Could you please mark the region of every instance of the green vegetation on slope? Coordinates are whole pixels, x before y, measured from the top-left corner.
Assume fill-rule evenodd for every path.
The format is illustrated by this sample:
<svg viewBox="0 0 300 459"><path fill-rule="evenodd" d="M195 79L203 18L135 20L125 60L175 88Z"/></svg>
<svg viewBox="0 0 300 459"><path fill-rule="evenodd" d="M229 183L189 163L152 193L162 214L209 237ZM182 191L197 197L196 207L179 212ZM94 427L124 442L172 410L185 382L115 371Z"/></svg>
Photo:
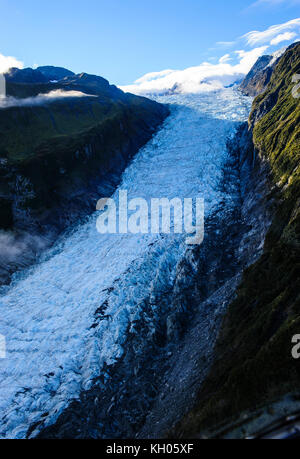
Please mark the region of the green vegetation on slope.
<svg viewBox="0 0 300 459"><path fill-rule="evenodd" d="M291 48L279 62L274 71L267 92L257 97L254 102L252 112L250 116L250 123L254 124L257 116L263 116L255 125L253 131L253 137L255 146L261 151L267 155L274 175L274 180L282 185L292 178L295 174L299 174L299 170L296 171L299 165L300 153L300 118L299 99L293 97L292 92L295 85L292 80L295 74L300 74L300 43L295 47ZM264 115L264 110L268 111Z"/></svg>
<svg viewBox="0 0 300 459"><path fill-rule="evenodd" d="M46 142L55 140L56 148L59 148L59 140L61 139L64 149L67 137L73 145L76 139L80 140L84 134L98 127L100 132L110 119L122 118L126 114L138 121L150 122L155 116L159 118L163 110L161 106L150 100L124 93L100 77L83 74L69 77L56 84L47 83L43 84L15 83L8 80L7 87L8 94L16 98L15 106L0 109L0 157L8 159L9 164L20 163L41 155L41 146ZM27 97L34 97L40 94L48 93L55 90L64 91L78 91L88 95L84 97L62 97L39 104L35 103L24 105Z"/></svg>
<svg viewBox="0 0 300 459"><path fill-rule="evenodd" d="M106 119L114 116L121 111L121 107L116 104L109 104L101 103L101 100L92 98L76 98L53 101L44 105L12 107L5 110L0 110L0 154L8 159L10 163L26 161L39 154L38 149L43 142L55 139L63 141L64 137L79 135L85 131L90 129L98 125Z"/></svg>
<svg viewBox="0 0 300 459"><path fill-rule="evenodd" d="M197 406L179 424L176 429L176 434L191 436L221 426L228 426L239 418L246 412L252 412L289 393L298 395L300 387L300 363L293 359L291 353L293 336L300 333L300 291L299 272L300 250L300 217L299 138L300 134L299 121L300 112L299 107L300 100L292 97L292 76L296 73L300 73L300 44L288 49L277 66L266 92L255 99L250 119L253 129L254 144L261 156L268 159L272 172L272 176L277 192L277 210L267 237L263 255L255 264L245 271L242 282L224 320L218 343L215 350L216 360L198 396Z"/></svg>
<svg viewBox="0 0 300 459"><path fill-rule="evenodd" d="M11 212L12 201L21 194L28 195L23 199L21 195L22 208L46 208L52 199L55 206L58 194L64 195L65 199L70 195L68 191L77 189L77 193L83 192L90 180L97 176L100 182L100 176L112 170L120 170L123 161L138 150L151 136L154 131L168 114L168 110L163 106L151 100L124 93L114 86L110 86L108 82L103 78L85 74L68 76L56 84L42 83L14 82L14 78L23 79L24 75L17 71L9 73L7 87L8 95L15 99L8 99L8 106L0 109L0 188L1 212L3 227L7 228L12 221ZM26 100L26 98L50 92L51 90L70 91L79 91L88 95L81 97L60 97L49 100ZM28 182L26 189L21 189L16 184L17 176L22 176L22 183Z"/></svg>

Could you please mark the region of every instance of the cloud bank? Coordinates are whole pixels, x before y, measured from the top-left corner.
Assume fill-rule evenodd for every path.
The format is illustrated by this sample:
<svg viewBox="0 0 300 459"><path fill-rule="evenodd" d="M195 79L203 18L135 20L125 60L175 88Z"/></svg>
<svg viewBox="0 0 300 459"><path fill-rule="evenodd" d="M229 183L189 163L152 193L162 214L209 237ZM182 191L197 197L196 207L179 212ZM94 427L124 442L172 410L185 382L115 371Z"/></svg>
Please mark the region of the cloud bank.
<svg viewBox="0 0 300 459"><path fill-rule="evenodd" d="M19 106L28 106L43 105L50 102L64 98L73 98L92 97L96 97L98 96L90 95L86 94L79 91L65 91L58 89L60 90L53 90L48 93L44 94L40 94L35 97L31 97L23 99L20 99L12 97L0 98L0 108L7 108Z"/></svg>
<svg viewBox="0 0 300 459"><path fill-rule="evenodd" d="M14 67L19 68L23 68L24 66L23 62L22 62L18 60L14 57L8 56L4 56L4 55L0 53L0 73L4 73L8 71L10 68Z"/></svg>
<svg viewBox="0 0 300 459"><path fill-rule="evenodd" d="M243 50L235 51L235 55L239 57L239 62L234 65L228 63L231 58L229 54L224 55L220 60L218 64L213 64L205 62L197 66L188 68L184 70L171 70L147 74L138 80L132 85L120 87L126 92L131 92L137 94L152 94L150 93L164 94L169 92L188 93L197 93L214 91L233 84L237 81L242 79L262 54L267 50L267 46L259 47L247 52Z"/></svg>
<svg viewBox="0 0 300 459"><path fill-rule="evenodd" d="M252 31L239 38L234 42L217 42L217 46L222 48L226 47L232 47L234 43L242 47L223 55L216 64L204 62L197 66L190 67L183 70L173 70L169 69L158 72L152 72L147 74L136 80L133 84L119 87L124 91L142 95L158 94L181 93L197 93L214 91L233 84L243 79L260 56L267 52L272 54L276 51L279 51L274 48L283 42L291 41L300 35L300 17L282 24L272 26L263 31ZM274 59L280 56L280 52L274 54Z"/></svg>

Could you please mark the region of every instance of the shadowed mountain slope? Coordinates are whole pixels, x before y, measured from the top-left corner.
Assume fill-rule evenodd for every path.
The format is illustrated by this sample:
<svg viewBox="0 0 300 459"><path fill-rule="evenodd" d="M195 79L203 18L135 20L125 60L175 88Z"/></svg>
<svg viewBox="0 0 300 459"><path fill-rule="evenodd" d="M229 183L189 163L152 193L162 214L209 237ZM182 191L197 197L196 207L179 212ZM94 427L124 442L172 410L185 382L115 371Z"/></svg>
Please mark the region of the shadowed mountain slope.
<svg viewBox="0 0 300 459"><path fill-rule="evenodd" d="M169 113L166 107L148 99L124 93L101 77L86 74L76 75L62 69L41 67L41 71L29 69L11 69L6 75L7 98L0 102L0 230L6 230L5 238L13 239L19 250L12 250L9 254L18 253L17 257L8 258L0 254L0 279L6 279L19 267L26 265L39 250L35 245L24 243L29 234L41 237L38 247L48 247L63 230L95 210L97 200L112 193L130 159L152 136ZM57 83L48 82L50 76L67 75Z"/></svg>

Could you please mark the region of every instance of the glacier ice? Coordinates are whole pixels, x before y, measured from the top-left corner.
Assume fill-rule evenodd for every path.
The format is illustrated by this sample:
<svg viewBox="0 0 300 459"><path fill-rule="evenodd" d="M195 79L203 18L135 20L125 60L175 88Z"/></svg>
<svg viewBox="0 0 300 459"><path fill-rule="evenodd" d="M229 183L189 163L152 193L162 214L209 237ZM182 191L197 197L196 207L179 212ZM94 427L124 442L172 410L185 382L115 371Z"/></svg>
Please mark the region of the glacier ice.
<svg viewBox="0 0 300 459"><path fill-rule="evenodd" d="M100 235L96 228L97 211L86 222L66 235L32 268L16 275L11 286L3 290L0 297L0 333L6 339L6 359L0 359L0 438L24 438L29 425L36 423L47 413L45 425L53 423L71 400L79 396L81 390L89 389L105 363L112 364L122 356L126 335L131 325L139 316L143 299L151 292L151 284L155 281L164 289L171 283L176 271L176 266L188 248L184 241L185 235L130 234ZM124 173L119 188L128 191L128 197L141 197L147 200L158 197L204 197L207 215L215 211L223 198L222 189L218 186L222 176L222 168L227 160L226 140L233 136L238 125L248 117L251 101L232 88L212 93L155 97L159 101L170 104L171 114L162 128L145 147L141 149ZM107 301L106 317L94 329L95 311Z"/></svg>

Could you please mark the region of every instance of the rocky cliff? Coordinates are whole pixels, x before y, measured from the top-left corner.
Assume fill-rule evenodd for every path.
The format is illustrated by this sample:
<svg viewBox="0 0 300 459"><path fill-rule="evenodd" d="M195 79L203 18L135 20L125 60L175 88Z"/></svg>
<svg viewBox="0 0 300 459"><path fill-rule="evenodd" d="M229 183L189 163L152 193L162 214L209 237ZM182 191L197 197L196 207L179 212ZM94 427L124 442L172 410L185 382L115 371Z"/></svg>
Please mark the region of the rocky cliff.
<svg viewBox="0 0 300 459"><path fill-rule="evenodd" d="M262 93L266 90L272 76L274 70L282 55L285 51L285 48L278 51L271 55L265 55L260 57L255 64L251 69L244 79L240 85L240 89L243 94L247 96L255 97ZM295 46L295 44L290 46Z"/></svg>
<svg viewBox="0 0 300 459"><path fill-rule="evenodd" d="M270 80L272 73L273 69L272 60L273 59L271 55L265 55L260 57L242 82L240 86L242 93L248 96L256 96L261 93L265 90Z"/></svg>
<svg viewBox="0 0 300 459"><path fill-rule="evenodd" d="M168 115L168 108L147 99L124 93L103 78L85 74L77 75L60 68L43 67L37 70L27 69L11 69L6 75L7 98L1 102L0 115L0 282L7 281L15 270L30 264L42 249L49 247L61 232L94 210L98 199L111 194L130 158L145 144Z"/></svg>
<svg viewBox="0 0 300 459"><path fill-rule="evenodd" d="M262 233L263 252L257 261L244 271L243 278L225 315L213 354L213 362L198 392L196 404L171 432L171 436L193 437L198 435L240 437L254 434L258 428L280 416L290 414L299 409L299 389L300 375L298 362L291 357L292 337L300 332L299 271L300 247L300 214L299 210L300 192L299 164L300 158L300 120L299 99L294 89L293 75L300 73L300 43L288 48L275 67L266 91L255 99L249 122L249 127L255 150L255 165L250 183L259 185L256 178L263 177L268 181L259 188L260 204L250 187L246 193L243 206L250 201L260 209L260 218L264 218L261 210L269 208L263 213L271 217L271 224L266 236ZM249 221L253 218L250 212Z"/></svg>

